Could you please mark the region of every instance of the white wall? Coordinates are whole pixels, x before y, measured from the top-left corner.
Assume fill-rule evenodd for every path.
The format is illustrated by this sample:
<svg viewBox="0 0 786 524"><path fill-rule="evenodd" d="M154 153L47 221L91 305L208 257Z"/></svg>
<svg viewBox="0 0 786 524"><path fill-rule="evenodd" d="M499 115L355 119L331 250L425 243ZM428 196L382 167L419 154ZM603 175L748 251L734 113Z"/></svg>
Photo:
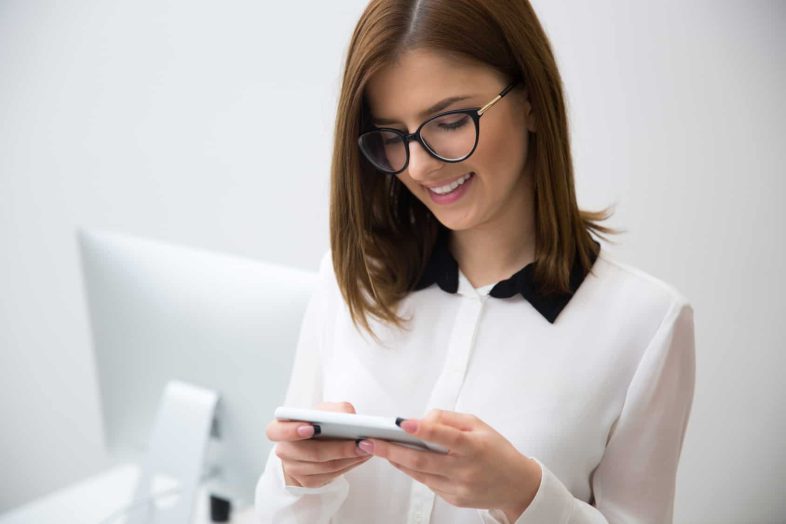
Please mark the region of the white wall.
<svg viewBox="0 0 786 524"><path fill-rule="evenodd" d="M336 95L346 44L366 0L296 3L150 1L127 2L6 0L0 4L0 422L0 512L98 471L108 463L101 449L99 409L74 233L77 225L101 227L313 269L327 245L327 181ZM607 248L615 256L675 285L693 301L696 313L697 389L678 480L676 522L772 522L786 515L782 487L786 481L786 417L779 405L786 393L781 371L786 363L784 254L786 130L786 3L775 1L537 1L533 3L553 41L568 93L580 204L588 209L619 203L611 225L630 231Z"/></svg>

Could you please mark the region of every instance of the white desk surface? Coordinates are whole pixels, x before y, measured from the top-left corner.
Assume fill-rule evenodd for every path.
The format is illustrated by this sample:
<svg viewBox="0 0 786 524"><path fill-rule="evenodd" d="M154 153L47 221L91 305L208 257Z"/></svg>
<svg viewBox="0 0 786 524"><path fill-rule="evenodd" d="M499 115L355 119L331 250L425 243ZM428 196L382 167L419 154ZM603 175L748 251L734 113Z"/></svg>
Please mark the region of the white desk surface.
<svg viewBox="0 0 786 524"><path fill-rule="evenodd" d="M106 471L0 515L0 524L99 524L122 508L130 504L139 474L139 467L135 464L122 464ZM208 494L203 488L199 493L195 517L192 524L210 524ZM248 507L239 512L233 508L231 524L255 524L253 507ZM111 520L111 524L120 524L125 522L125 518L119 516Z"/></svg>

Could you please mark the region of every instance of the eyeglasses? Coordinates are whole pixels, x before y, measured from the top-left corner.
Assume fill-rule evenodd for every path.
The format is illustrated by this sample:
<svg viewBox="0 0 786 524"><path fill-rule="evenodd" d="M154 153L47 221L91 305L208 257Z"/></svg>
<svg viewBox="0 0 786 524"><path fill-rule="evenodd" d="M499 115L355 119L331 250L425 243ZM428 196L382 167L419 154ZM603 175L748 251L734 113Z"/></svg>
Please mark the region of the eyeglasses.
<svg viewBox="0 0 786 524"><path fill-rule="evenodd" d="M358 139L359 149L375 168L387 174L396 174L402 172L408 166L410 154L409 149L409 142L416 139L432 157L445 162L454 163L464 161L473 154L479 140L479 121L481 116L520 82L518 80L511 83L489 102L481 108L458 109L444 112L430 118L421 124L415 132L410 134L393 128L377 128L361 133Z"/></svg>

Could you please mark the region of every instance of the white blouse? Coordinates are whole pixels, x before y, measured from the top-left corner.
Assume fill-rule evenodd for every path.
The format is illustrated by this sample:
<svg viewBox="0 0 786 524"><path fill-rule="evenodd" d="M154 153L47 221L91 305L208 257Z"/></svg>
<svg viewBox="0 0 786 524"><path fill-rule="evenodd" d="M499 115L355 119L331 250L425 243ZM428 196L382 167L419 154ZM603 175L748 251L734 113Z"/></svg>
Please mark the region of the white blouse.
<svg viewBox="0 0 786 524"><path fill-rule="evenodd" d="M337 287L329 250L321 259L318 285L304 314L285 406L310 408L322 401L350 401L360 414L421 419L432 408L475 414L542 467L542 480L534 499L514 524L661 523L672 522L676 472L694 393L695 366L693 308L674 287L634 267L613 260L602 250L589 273L552 323L519 293L503 299L488 295L494 284L475 289L459 269L457 292L447 292L435 284L410 293L400 304L398 313L413 317L410 331L401 331L370 318L371 324L387 347L378 346L366 333L356 330ZM499 510L455 507L377 456L318 488L286 486L281 462L272 448L256 487L255 510L260 523L424 523L447 524L510 523Z"/></svg>

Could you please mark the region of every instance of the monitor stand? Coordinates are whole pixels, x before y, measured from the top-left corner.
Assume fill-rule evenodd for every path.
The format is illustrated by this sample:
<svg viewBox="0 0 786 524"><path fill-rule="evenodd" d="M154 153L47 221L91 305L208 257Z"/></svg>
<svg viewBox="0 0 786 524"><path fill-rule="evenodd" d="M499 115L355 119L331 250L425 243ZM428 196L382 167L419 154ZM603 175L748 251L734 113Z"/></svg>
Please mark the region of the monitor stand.
<svg viewBox="0 0 786 524"><path fill-rule="evenodd" d="M207 445L209 441L219 395L214 391L184 382L173 380L166 385L143 462L139 479L135 492L134 503L128 514L127 524L190 523L194 517L196 497L201 483ZM175 487L161 493L160 485ZM173 496L164 498L169 491L174 491Z"/></svg>

